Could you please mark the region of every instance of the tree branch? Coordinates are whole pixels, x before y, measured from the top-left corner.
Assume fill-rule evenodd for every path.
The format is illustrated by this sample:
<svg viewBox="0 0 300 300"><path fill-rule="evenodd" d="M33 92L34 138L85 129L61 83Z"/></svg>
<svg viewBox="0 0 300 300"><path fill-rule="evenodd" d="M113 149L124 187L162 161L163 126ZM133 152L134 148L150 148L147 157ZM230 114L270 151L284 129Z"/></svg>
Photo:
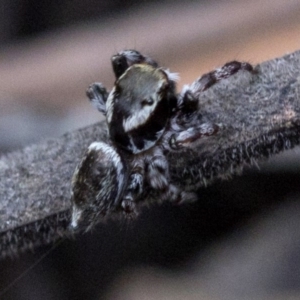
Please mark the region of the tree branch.
<svg viewBox="0 0 300 300"><path fill-rule="evenodd" d="M195 189L218 178L223 178L258 160L291 148L300 143L300 51L257 65L258 75L240 72L235 76L221 82L200 95L200 113L204 121L219 123L222 129L216 136L203 139L194 149L184 149L178 153L172 153L168 157L172 179L174 183L183 187L193 184ZM0 161L0 257L16 254L27 249L51 242L69 233L68 228L70 217L70 185L72 175L85 150L92 141L107 140L104 122L66 134L60 138L49 140L3 156Z"/></svg>

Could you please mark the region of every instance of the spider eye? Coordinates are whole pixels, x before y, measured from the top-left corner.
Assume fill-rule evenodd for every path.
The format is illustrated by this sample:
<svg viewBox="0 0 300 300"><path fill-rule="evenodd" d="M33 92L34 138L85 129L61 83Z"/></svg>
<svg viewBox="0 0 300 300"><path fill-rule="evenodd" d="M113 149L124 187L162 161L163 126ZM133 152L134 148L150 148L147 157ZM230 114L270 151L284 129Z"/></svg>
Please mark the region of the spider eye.
<svg viewBox="0 0 300 300"><path fill-rule="evenodd" d="M153 105L154 101L152 97L148 98L146 98L141 101L141 105L144 107L145 106L149 106Z"/></svg>
<svg viewBox="0 0 300 300"><path fill-rule="evenodd" d="M113 70L117 79L127 70L129 66L125 56L116 55L112 57L112 62Z"/></svg>

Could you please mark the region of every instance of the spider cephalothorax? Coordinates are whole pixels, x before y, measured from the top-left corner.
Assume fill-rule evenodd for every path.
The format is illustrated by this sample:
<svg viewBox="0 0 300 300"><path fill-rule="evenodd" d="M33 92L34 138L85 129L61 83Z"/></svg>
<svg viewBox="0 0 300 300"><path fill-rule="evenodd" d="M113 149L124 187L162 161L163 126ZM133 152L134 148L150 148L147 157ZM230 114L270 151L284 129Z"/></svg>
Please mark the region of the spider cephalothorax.
<svg viewBox="0 0 300 300"><path fill-rule="evenodd" d="M252 72L252 66L246 63L232 62L217 70L204 75L190 86L185 86L180 94L176 95L175 82L178 76L161 67L153 60L135 50L126 50L112 56L112 65L116 78L115 85L109 94L101 83L94 83L88 88L87 95L94 106L105 115L108 128L109 145L99 141L91 144L74 174L72 184L72 227L76 228L82 223L89 228L98 221L99 217L116 212L122 212L130 216L137 213L137 203L142 201L142 196L145 191L155 191L155 195L161 200L167 200L177 203L196 200L196 194L181 190L172 184L166 154L172 151L177 151L183 147L189 147L202 138L217 134L220 129L220 125L202 121L198 105L200 93L222 79L228 77L242 69Z"/></svg>
<svg viewBox="0 0 300 300"><path fill-rule="evenodd" d="M176 101L175 92L170 86L169 79L166 73L161 69L147 65L135 64L126 70L124 74L117 80L106 102L106 118L111 141L128 152L136 154L146 150L154 146L157 141L163 134L171 114L172 106L174 106ZM133 90L132 86L137 86Z"/></svg>

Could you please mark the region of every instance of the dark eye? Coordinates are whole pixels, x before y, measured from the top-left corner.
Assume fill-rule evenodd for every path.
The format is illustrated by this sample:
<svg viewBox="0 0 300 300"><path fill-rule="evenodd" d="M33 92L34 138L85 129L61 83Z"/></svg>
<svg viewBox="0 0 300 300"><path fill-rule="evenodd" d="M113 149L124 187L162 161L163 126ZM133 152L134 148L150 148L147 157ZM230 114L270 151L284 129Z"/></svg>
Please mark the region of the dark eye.
<svg viewBox="0 0 300 300"><path fill-rule="evenodd" d="M127 70L129 66L125 57L117 55L112 57L112 62L113 70L117 79L123 74L124 74L126 70Z"/></svg>
<svg viewBox="0 0 300 300"><path fill-rule="evenodd" d="M144 99L141 101L141 105L143 106L147 106L145 105L149 106L153 105L154 101L151 97L150 98Z"/></svg>

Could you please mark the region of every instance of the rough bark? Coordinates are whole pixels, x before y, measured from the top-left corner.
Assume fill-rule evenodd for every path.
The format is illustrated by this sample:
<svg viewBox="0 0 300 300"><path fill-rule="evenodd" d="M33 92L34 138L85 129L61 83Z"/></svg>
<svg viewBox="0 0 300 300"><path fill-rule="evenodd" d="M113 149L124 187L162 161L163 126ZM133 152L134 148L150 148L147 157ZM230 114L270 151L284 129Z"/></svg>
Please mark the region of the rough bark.
<svg viewBox="0 0 300 300"><path fill-rule="evenodd" d="M221 133L202 141L192 150L188 149L168 156L173 183L183 187L192 183L195 189L218 178L224 178L231 174L241 170L243 166L251 164L300 144L300 51L265 62L256 67L258 71L258 75L242 72L218 84L200 95L200 112L204 120L223 125ZM84 151L92 141L106 140L105 123L100 123L66 134L60 138L48 140L1 157L0 164L0 257L16 254L27 249L54 241L60 237L69 234L68 227L70 216L70 185L72 174Z"/></svg>

